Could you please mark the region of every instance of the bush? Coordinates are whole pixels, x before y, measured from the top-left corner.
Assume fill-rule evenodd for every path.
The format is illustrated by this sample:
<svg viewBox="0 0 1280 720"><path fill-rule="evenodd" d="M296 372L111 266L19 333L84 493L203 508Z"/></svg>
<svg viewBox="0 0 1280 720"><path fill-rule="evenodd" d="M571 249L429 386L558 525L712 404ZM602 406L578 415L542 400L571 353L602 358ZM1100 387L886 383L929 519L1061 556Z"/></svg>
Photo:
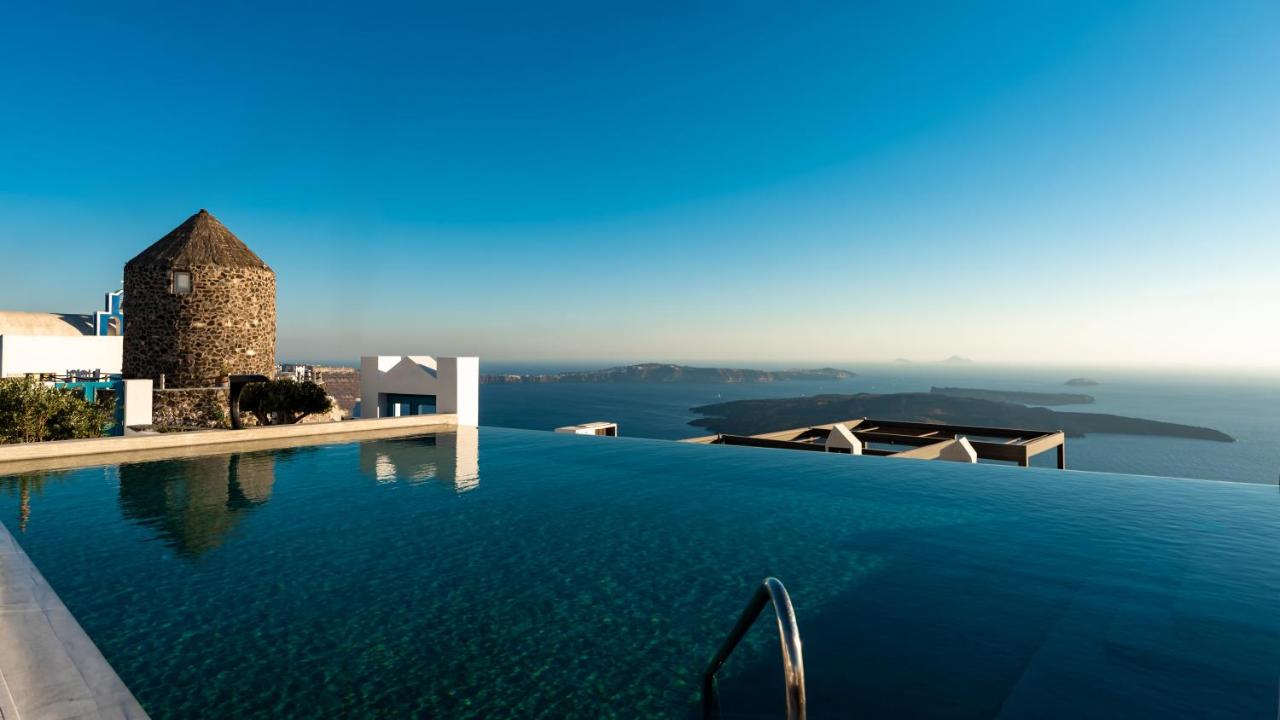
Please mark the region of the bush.
<svg viewBox="0 0 1280 720"><path fill-rule="evenodd" d="M35 379L23 378L0 379L0 443L17 443L102 437L114 423L114 399L104 397L95 402L89 402L76 390L49 387Z"/></svg>
<svg viewBox="0 0 1280 720"><path fill-rule="evenodd" d="M295 424L311 414L326 413L332 409L332 401L322 387L312 381L298 382L286 379L248 384L241 393L239 406L241 410L253 414L261 425Z"/></svg>

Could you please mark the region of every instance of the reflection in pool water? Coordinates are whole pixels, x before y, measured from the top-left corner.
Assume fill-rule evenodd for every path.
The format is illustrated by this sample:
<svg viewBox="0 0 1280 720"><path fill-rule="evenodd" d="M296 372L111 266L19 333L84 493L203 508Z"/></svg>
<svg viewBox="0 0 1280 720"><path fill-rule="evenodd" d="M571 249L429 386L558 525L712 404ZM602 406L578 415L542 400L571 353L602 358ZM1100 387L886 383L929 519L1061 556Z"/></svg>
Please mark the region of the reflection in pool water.
<svg viewBox="0 0 1280 720"><path fill-rule="evenodd" d="M385 440L377 443L363 443L359 446L361 470L366 476L371 476L381 483L403 482L416 483L440 479L451 482L459 493L474 489L479 486L479 463L478 459L479 429L461 426L455 433L443 434L430 438L410 438Z"/></svg>
<svg viewBox="0 0 1280 720"><path fill-rule="evenodd" d="M42 471L40 472L30 472L0 478L0 487L5 493L18 499L17 516L17 529L20 534L25 532L31 519L33 496L39 496L47 483L55 481L65 475L67 471Z"/></svg>
<svg viewBox="0 0 1280 720"><path fill-rule="evenodd" d="M276 456L265 454L245 456L234 454L167 460L155 463L122 465L119 469L119 501L124 517L152 529L181 556L198 556L222 545L228 535L246 514L269 500L275 483Z"/></svg>

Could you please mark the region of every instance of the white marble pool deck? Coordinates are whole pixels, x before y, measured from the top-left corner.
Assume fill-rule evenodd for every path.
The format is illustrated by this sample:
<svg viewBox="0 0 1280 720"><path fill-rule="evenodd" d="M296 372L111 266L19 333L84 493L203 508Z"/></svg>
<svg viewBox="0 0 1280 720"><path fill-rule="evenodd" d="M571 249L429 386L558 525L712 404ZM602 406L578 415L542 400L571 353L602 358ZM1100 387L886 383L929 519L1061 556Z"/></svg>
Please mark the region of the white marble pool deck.
<svg viewBox="0 0 1280 720"><path fill-rule="evenodd" d="M133 719L148 717L140 705L6 528L0 523L0 719L9 720Z"/></svg>

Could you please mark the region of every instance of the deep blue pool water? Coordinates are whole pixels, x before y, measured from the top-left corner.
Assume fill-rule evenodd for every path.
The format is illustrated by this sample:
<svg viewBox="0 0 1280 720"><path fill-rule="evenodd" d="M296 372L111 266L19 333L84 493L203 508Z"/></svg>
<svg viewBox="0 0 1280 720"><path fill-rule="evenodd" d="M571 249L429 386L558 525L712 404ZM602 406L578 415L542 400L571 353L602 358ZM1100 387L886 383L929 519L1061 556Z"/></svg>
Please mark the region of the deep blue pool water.
<svg viewBox="0 0 1280 720"><path fill-rule="evenodd" d="M775 574L790 589L803 634L811 717L1276 718L1280 671L1280 496L1275 486L938 463L487 429L477 433L202 457L0 478L2 518L153 718L436 717L697 717L697 677L761 578ZM760 621L725 670L721 687L725 711L780 718L783 700L775 629Z"/></svg>

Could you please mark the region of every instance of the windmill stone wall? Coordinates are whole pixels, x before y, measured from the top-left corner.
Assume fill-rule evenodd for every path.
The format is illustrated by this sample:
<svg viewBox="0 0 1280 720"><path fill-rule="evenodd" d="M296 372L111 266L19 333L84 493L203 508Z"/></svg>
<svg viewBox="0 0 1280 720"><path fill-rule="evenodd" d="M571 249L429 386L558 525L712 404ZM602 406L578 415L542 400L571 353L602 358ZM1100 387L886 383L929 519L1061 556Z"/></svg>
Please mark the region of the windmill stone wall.
<svg viewBox="0 0 1280 720"><path fill-rule="evenodd" d="M125 268L124 315L126 319L123 365L124 377L158 379L163 373L166 387L211 387L227 374L274 374L276 322L276 285L274 272L213 216L202 210L128 263ZM174 292L174 272L190 273L191 291L185 295Z"/></svg>

